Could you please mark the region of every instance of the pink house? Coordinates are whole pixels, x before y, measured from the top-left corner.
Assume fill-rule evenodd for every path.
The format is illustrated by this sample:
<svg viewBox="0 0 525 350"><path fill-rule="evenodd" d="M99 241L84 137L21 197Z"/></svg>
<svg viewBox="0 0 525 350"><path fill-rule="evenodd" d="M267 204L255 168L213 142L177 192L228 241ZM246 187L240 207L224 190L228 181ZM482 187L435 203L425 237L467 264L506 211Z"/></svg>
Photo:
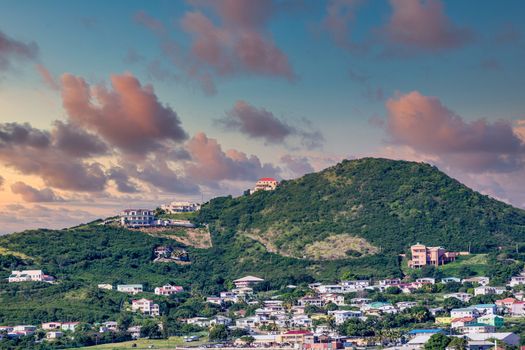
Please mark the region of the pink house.
<svg viewBox="0 0 525 350"><path fill-rule="evenodd" d="M178 286L166 285L164 286L155 288L155 289L154 293L157 295L171 295L179 293L184 291L183 287L182 286Z"/></svg>

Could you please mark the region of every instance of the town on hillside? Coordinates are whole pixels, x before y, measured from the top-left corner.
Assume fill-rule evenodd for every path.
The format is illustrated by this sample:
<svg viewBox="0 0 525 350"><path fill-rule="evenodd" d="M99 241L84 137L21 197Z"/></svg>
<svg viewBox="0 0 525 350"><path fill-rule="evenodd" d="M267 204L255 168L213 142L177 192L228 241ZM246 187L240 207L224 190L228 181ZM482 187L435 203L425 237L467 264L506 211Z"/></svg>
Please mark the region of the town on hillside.
<svg viewBox="0 0 525 350"><path fill-rule="evenodd" d="M287 285L274 290L262 276L247 275L231 281L231 288L216 295L190 296L190 287L168 283L155 286L146 286L138 281L131 281L127 284L100 283L95 286L102 294L115 293L126 296L121 312L129 317L108 320L102 323L87 323L82 320L59 319L53 318L39 324L0 325L0 341L21 341L25 339L52 344L74 344L81 334L88 334L98 342L123 342L131 345L146 338L150 340L165 338L166 316L170 314L169 301L184 298L196 298L203 306L185 317L179 317L179 347L208 346L235 348L263 348L317 350L354 349L431 350L446 342L450 349L490 350L495 349L517 349L521 344L520 331L525 323L525 271L511 277L506 284L495 285L490 277L480 276L461 278L455 276L414 278L409 275L403 278L342 280L331 283L319 282L297 285ZM430 247L417 243L412 246L407 268L416 272L450 263L467 253L446 251L443 247ZM12 271L8 283L19 284L34 282L62 283L40 270Z"/></svg>

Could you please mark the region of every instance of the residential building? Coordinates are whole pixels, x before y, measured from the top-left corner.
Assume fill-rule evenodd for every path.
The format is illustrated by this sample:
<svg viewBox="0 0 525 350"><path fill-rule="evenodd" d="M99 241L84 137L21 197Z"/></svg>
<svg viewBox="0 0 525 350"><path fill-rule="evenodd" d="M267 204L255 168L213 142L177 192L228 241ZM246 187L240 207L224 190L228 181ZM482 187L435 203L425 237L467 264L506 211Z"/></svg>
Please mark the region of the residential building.
<svg viewBox="0 0 525 350"><path fill-rule="evenodd" d="M495 314L497 310L497 308L496 304L479 304L468 307L471 308L476 309L480 315Z"/></svg>
<svg viewBox="0 0 525 350"><path fill-rule="evenodd" d="M312 336L313 334L312 332L304 330L291 330L280 334L276 337L277 343L285 344L289 344L294 346L297 347L302 347L302 346L305 342L305 337Z"/></svg>
<svg viewBox="0 0 525 350"><path fill-rule="evenodd" d="M439 266L456 260L457 257L461 255L468 255L468 252L450 252L446 251L443 247L428 247L422 244L418 243L415 245L411 246L411 259L408 264L412 268L420 268L427 265Z"/></svg>
<svg viewBox="0 0 525 350"><path fill-rule="evenodd" d="M147 209L126 209L121 212L120 217L120 221L122 226L131 227L147 227L152 225L155 219L154 211Z"/></svg>
<svg viewBox="0 0 525 350"><path fill-rule="evenodd" d="M424 278L420 278L416 279L416 283L427 284L434 284L436 283L436 279L435 278L425 277Z"/></svg>
<svg viewBox="0 0 525 350"><path fill-rule="evenodd" d="M222 305L223 303L223 302L222 298L218 297L207 297L206 302L209 303L218 305Z"/></svg>
<svg viewBox="0 0 525 350"><path fill-rule="evenodd" d="M464 327L470 324L476 323L477 321L478 320L474 317L470 316L465 316L467 317L453 318L450 323L452 329L456 329Z"/></svg>
<svg viewBox="0 0 525 350"><path fill-rule="evenodd" d="M524 285L525 283L525 275L521 274L520 275L511 277L511 279L508 285L511 287L514 287L520 285Z"/></svg>
<svg viewBox="0 0 525 350"><path fill-rule="evenodd" d="M65 322L61 324L61 329L64 331L72 331L74 332L76 328L80 323L81 322Z"/></svg>
<svg viewBox="0 0 525 350"><path fill-rule="evenodd" d="M481 276L476 276L478 277L473 277L465 279L464 279L460 282L464 284L467 283L476 283L482 286L485 286L489 284L490 280L490 278L489 277Z"/></svg>
<svg viewBox="0 0 525 350"><path fill-rule="evenodd" d="M327 304L332 303L339 306L344 306L345 304L345 299L343 295L339 294L327 293L329 294L321 294L320 297L323 302L323 304Z"/></svg>
<svg viewBox="0 0 525 350"><path fill-rule="evenodd" d="M314 297L306 296L299 299L298 298L298 302L299 306L303 306L304 307L310 305L318 307L322 307L323 305L323 301L321 298L317 297Z"/></svg>
<svg viewBox="0 0 525 350"><path fill-rule="evenodd" d="M445 283L450 283L454 282L457 283L461 283L461 279L460 278L452 277L446 277L441 279L441 282L447 284Z"/></svg>
<svg viewBox="0 0 525 350"><path fill-rule="evenodd" d="M51 331L46 333L46 339L48 340L52 340L60 338L64 335L64 333L60 331Z"/></svg>
<svg viewBox="0 0 525 350"><path fill-rule="evenodd" d="M500 295L506 292L506 288L504 287L495 287L483 285L478 287L474 288L474 294L475 296L480 295Z"/></svg>
<svg viewBox="0 0 525 350"><path fill-rule="evenodd" d="M174 201L166 205L161 205L161 209L165 210L167 212L172 214L176 213L193 212L200 210L201 206L201 205L197 203L193 203L185 201Z"/></svg>
<svg viewBox="0 0 525 350"><path fill-rule="evenodd" d="M520 337L514 333L508 332L498 332L494 333L471 333L466 335L469 339L478 341L483 340L485 341L491 339L495 339L500 342L503 342L508 345L515 346L519 345L520 341Z"/></svg>
<svg viewBox="0 0 525 350"><path fill-rule="evenodd" d="M268 191L272 191L276 189L279 182L275 179L270 177L264 177L266 178L261 178L257 181L255 186L253 190L251 190L251 194L261 190Z"/></svg>
<svg viewBox="0 0 525 350"><path fill-rule="evenodd" d="M139 311L141 313L145 315L152 316L159 316L160 314L159 305L154 303L153 300L142 298L137 300L132 300L132 311L135 312Z"/></svg>
<svg viewBox="0 0 525 350"><path fill-rule="evenodd" d="M492 314L488 314L478 318L478 322L484 324L490 325L499 328L504 326L504 318L498 315Z"/></svg>
<svg viewBox="0 0 525 350"><path fill-rule="evenodd" d="M41 328L44 330L56 330L61 329L62 323L60 322L49 322L45 323L42 323Z"/></svg>
<svg viewBox="0 0 525 350"><path fill-rule="evenodd" d="M141 326L131 326L133 327L129 327L127 330L131 337L131 338L135 340L140 338L141 332Z"/></svg>
<svg viewBox="0 0 525 350"><path fill-rule="evenodd" d="M244 277L233 281L233 282L236 287L237 288L250 287L264 281L264 279L253 276L246 276Z"/></svg>
<svg viewBox="0 0 525 350"><path fill-rule="evenodd" d="M510 314L514 316L525 316L525 301L519 301L514 303L513 303L510 308Z"/></svg>
<svg viewBox="0 0 525 350"><path fill-rule="evenodd" d="M184 291L183 287L181 286L173 286L168 284L164 286L155 288L154 293L157 295L171 295L179 293Z"/></svg>
<svg viewBox="0 0 525 350"><path fill-rule="evenodd" d="M333 316L337 325L342 324L347 320L351 318L358 318L362 316L362 314L360 311L346 310L335 310L333 311L329 311L328 314Z"/></svg>
<svg viewBox="0 0 525 350"><path fill-rule="evenodd" d="M491 333L495 332L496 328L496 327L482 323L474 322L475 323L471 323L459 328L460 333L478 333L476 334L483 333Z"/></svg>
<svg viewBox="0 0 525 350"><path fill-rule="evenodd" d="M13 270L10 275L8 279L8 283L29 282L52 282L56 279L54 277L44 274L42 270L24 270L20 271L18 270Z"/></svg>
<svg viewBox="0 0 525 350"><path fill-rule="evenodd" d="M450 298L454 298L459 300L463 302L469 302L469 301L473 296L473 295L468 293L456 292L458 293L453 293L445 294L444 297L446 299Z"/></svg>
<svg viewBox="0 0 525 350"><path fill-rule="evenodd" d="M143 285L141 284L131 284L127 285L117 285L117 291L134 295L139 293L143 292Z"/></svg>
<svg viewBox="0 0 525 350"><path fill-rule="evenodd" d="M113 286L110 284L99 284L96 286L100 289L111 290L113 289Z"/></svg>
<svg viewBox="0 0 525 350"><path fill-rule="evenodd" d="M451 310L450 314L452 318L457 318L472 317L476 317L480 314L479 313L476 309L472 308L457 308Z"/></svg>
<svg viewBox="0 0 525 350"><path fill-rule="evenodd" d="M517 299L510 297L502 299L499 300L496 300L495 303L496 304L498 308L505 309L510 309L512 305L518 301Z"/></svg>

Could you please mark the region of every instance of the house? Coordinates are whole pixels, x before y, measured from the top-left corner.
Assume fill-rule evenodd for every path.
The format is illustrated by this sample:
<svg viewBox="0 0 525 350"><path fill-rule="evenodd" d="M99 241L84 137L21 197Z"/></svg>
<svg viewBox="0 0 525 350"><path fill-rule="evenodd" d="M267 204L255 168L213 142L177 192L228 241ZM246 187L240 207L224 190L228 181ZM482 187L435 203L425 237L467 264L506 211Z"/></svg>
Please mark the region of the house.
<svg viewBox="0 0 525 350"><path fill-rule="evenodd" d="M131 337L131 338L135 340L140 338L141 334L141 326L131 326L133 327L129 327L127 330Z"/></svg>
<svg viewBox="0 0 525 350"><path fill-rule="evenodd" d="M456 318L452 319L450 324L452 329L456 329L464 327L467 325L472 324L477 322L477 320L475 317L467 316L468 317L464 317Z"/></svg>
<svg viewBox="0 0 525 350"><path fill-rule="evenodd" d="M491 339L495 339L500 342L503 342L508 345L515 346L519 345L520 340L519 336L513 333L509 332L498 332L494 333L470 333L466 335L470 340L481 341L481 340L485 341Z"/></svg>
<svg viewBox="0 0 525 350"><path fill-rule="evenodd" d="M520 275L511 277L511 279L508 285L511 287L513 287L525 284L525 275L521 274Z"/></svg>
<svg viewBox="0 0 525 350"><path fill-rule="evenodd" d="M234 285L238 288L249 287L253 286L259 283L264 281L265 280L254 276L247 276L233 281Z"/></svg>
<svg viewBox="0 0 525 350"><path fill-rule="evenodd" d="M143 285L141 284L131 284L127 285L117 285L117 291L134 295L139 293L143 292Z"/></svg>
<svg viewBox="0 0 525 350"><path fill-rule="evenodd" d="M223 301L223 299L219 297L207 297L206 302L209 303L218 305L222 305Z"/></svg>
<svg viewBox="0 0 525 350"><path fill-rule="evenodd" d="M468 293L463 293L459 292L457 293L451 293L444 295L444 299L453 298L457 299L463 302L469 302L473 295Z"/></svg>
<svg viewBox="0 0 525 350"><path fill-rule="evenodd" d="M52 340L60 338L64 335L64 333L60 331L51 331L46 333L46 339L48 340Z"/></svg>
<svg viewBox="0 0 525 350"><path fill-rule="evenodd" d="M61 329L64 331L72 331L74 332L76 328L80 323L81 322L65 322L61 324Z"/></svg>
<svg viewBox="0 0 525 350"><path fill-rule="evenodd" d="M121 212L120 217L120 222L122 226L131 227L135 228L138 227L147 227L152 226L155 220L154 210L144 209L126 209Z"/></svg>
<svg viewBox="0 0 525 350"><path fill-rule="evenodd" d="M495 287L483 285L478 287L474 288L474 294L475 296L480 295L500 295L506 292L506 288L504 287Z"/></svg>
<svg viewBox="0 0 525 350"><path fill-rule="evenodd" d="M461 283L461 279L460 278L452 277L446 277L441 279L441 283L447 284L448 283Z"/></svg>
<svg viewBox="0 0 525 350"><path fill-rule="evenodd" d="M396 307L401 311L417 306L417 302L405 301L400 302L396 303Z"/></svg>
<svg viewBox="0 0 525 350"><path fill-rule="evenodd" d="M470 323L465 325L465 326L459 328L459 331L464 334L469 333L478 333L476 334L483 333L491 333L495 332L496 328L496 327L490 325L482 324L484 323L473 322L475 323Z"/></svg>
<svg viewBox="0 0 525 350"><path fill-rule="evenodd" d="M513 303L510 308L510 314L514 316L525 316L525 302L523 301L520 301Z"/></svg>
<svg viewBox="0 0 525 350"><path fill-rule="evenodd" d="M160 314L159 305L154 303L153 300L142 298L137 300L132 300L132 311L135 312L139 311L141 313L145 315L152 316L159 316Z"/></svg>
<svg viewBox="0 0 525 350"><path fill-rule="evenodd" d="M424 278L420 278L416 279L416 283L425 284L434 284L436 283L436 279L434 278L426 277Z"/></svg>
<svg viewBox="0 0 525 350"><path fill-rule="evenodd" d="M512 305L518 301L517 299L510 297L502 299L499 300L496 300L495 303L499 308L508 309L510 309Z"/></svg>
<svg viewBox="0 0 525 350"><path fill-rule="evenodd" d="M29 282L47 282L51 283L56 279L53 277L45 274L40 270L22 270L24 271L13 270L8 278L8 283Z"/></svg>
<svg viewBox="0 0 525 350"><path fill-rule="evenodd" d="M350 280L348 281L341 281L340 285L344 287L345 292L352 292L369 288L371 285L370 280Z"/></svg>
<svg viewBox="0 0 525 350"><path fill-rule="evenodd" d="M347 320L353 318L358 318L362 316L362 315L361 311L345 310L335 310L333 311L329 311L328 314L333 316L335 320L335 323L339 325L344 323Z"/></svg>
<svg viewBox="0 0 525 350"><path fill-rule="evenodd" d="M256 183L254 189L249 192L252 194L256 192L262 190L267 191L272 191L276 189L279 182L275 179L270 177L266 177L264 178L260 178Z"/></svg>
<svg viewBox="0 0 525 350"><path fill-rule="evenodd" d="M113 289L113 286L110 284L99 284L96 286L100 289L111 290Z"/></svg>
<svg viewBox="0 0 525 350"><path fill-rule="evenodd" d="M12 332L19 333L24 333L24 335L31 334L35 332L37 328L36 326L30 325L17 325L12 328Z"/></svg>
<svg viewBox="0 0 525 350"><path fill-rule="evenodd" d="M313 334L312 332L304 330L292 330L279 334L276 338L277 343L294 345L296 347L302 347L302 346L305 342L305 337L312 336Z"/></svg>
<svg viewBox="0 0 525 350"><path fill-rule="evenodd" d="M479 276L480 277L475 277L464 279L460 282L463 284L468 283L476 283L482 286L485 286L489 284L490 280L490 278L489 277Z"/></svg>
<svg viewBox="0 0 525 350"><path fill-rule="evenodd" d="M218 315L214 317L209 321L210 326L211 325L223 325L228 326L232 324L232 319L224 316Z"/></svg>
<svg viewBox="0 0 525 350"><path fill-rule="evenodd" d="M447 325L451 325L452 321L452 318L450 317L435 317L435 323L438 324Z"/></svg>
<svg viewBox="0 0 525 350"><path fill-rule="evenodd" d="M361 306L361 311L369 313L395 313L398 311L397 310L394 306L389 303L385 302L371 302L373 303L366 304Z"/></svg>
<svg viewBox="0 0 525 350"><path fill-rule="evenodd" d="M298 302L299 306L303 306L304 307L310 305L318 307L322 307L323 305L323 301L321 298L317 297L314 297L306 296L299 299L298 298Z"/></svg>
<svg viewBox="0 0 525 350"><path fill-rule="evenodd" d="M109 321L104 323L99 327L99 331L100 333L111 332L116 332L118 329L118 323L114 321Z"/></svg>
<svg viewBox="0 0 525 350"><path fill-rule="evenodd" d="M451 310L450 314L452 318L475 317L476 317L480 314L479 313L476 309L472 308L457 308Z"/></svg>
<svg viewBox="0 0 525 350"><path fill-rule="evenodd" d="M504 318L498 315L492 314L488 314L478 318L478 322L481 323L493 326L497 328L503 327L504 325Z"/></svg>
<svg viewBox="0 0 525 350"><path fill-rule="evenodd" d="M332 303L339 306L343 306L345 305L345 301L344 296L339 294L334 294L330 293L328 294L324 294L320 295L321 300L322 300L325 305L331 303Z"/></svg>
<svg viewBox="0 0 525 350"><path fill-rule="evenodd" d="M235 321L236 327L240 328L249 329L257 327L261 320L258 316L250 316L252 317L247 317L238 319Z"/></svg>
<svg viewBox="0 0 525 350"><path fill-rule="evenodd" d="M415 337L423 335L429 335L429 336L440 333L444 333L443 329L437 328L435 329L414 329L412 330L407 333L409 337Z"/></svg>
<svg viewBox="0 0 525 350"><path fill-rule="evenodd" d="M210 321L208 318L204 317L194 317L192 318L186 319L185 322L190 325L194 325L199 327L206 328L210 326Z"/></svg>
<svg viewBox="0 0 525 350"><path fill-rule="evenodd" d="M383 287L396 286L401 284L401 279L395 278L393 279L388 279L380 280L379 283L379 287Z"/></svg>
<svg viewBox="0 0 525 350"><path fill-rule="evenodd" d="M165 205L161 205L161 209L162 209L169 213L173 214L177 213L194 212L200 210L201 206L201 205L197 203L193 203L185 201L174 201L170 203Z"/></svg>
<svg viewBox="0 0 525 350"><path fill-rule="evenodd" d="M497 309L496 304L477 304L469 307L477 310L479 314L483 315L490 314L495 314Z"/></svg>
<svg viewBox="0 0 525 350"><path fill-rule="evenodd" d="M60 322L49 322L45 323L42 323L41 328L44 330L56 330L61 329L62 323Z"/></svg>
<svg viewBox="0 0 525 350"><path fill-rule="evenodd" d="M464 255L468 255L468 252L447 252L444 248L440 247L428 247L422 244L418 243L411 246L411 259L408 263L410 268L420 268L427 265L439 266L456 260L457 256Z"/></svg>
<svg viewBox="0 0 525 350"><path fill-rule="evenodd" d="M161 287L156 287L154 291L154 294L159 295L171 295L179 293L184 291L183 287L181 286L173 286L168 284Z"/></svg>

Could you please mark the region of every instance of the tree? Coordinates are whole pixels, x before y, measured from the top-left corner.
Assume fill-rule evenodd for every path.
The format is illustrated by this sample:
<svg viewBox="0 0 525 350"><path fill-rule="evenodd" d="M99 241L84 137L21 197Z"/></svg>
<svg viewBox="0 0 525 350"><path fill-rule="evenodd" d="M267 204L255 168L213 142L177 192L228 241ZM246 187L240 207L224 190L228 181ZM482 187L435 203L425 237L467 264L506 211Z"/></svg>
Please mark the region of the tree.
<svg viewBox="0 0 525 350"><path fill-rule="evenodd" d="M240 338L246 345L250 346L255 340L256 339L252 336L243 336Z"/></svg>
<svg viewBox="0 0 525 350"><path fill-rule="evenodd" d="M228 339L229 335L227 327L224 325L215 325L210 331L209 335L209 339L212 341L224 341Z"/></svg>
<svg viewBox="0 0 525 350"><path fill-rule="evenodd" d="M439 333L432 335L425 345L424 346L424 350L444 350L450 342L450 338L445 335L442 333Z"/></svg>
<svg viewBox="0 0 525 350"><path fill-rule="evenodd" d="M468 346L468 342L465 338L461 337L453 337L449 344L448 345L449 348L452 348L456 350L466 350Z"/></svg>

